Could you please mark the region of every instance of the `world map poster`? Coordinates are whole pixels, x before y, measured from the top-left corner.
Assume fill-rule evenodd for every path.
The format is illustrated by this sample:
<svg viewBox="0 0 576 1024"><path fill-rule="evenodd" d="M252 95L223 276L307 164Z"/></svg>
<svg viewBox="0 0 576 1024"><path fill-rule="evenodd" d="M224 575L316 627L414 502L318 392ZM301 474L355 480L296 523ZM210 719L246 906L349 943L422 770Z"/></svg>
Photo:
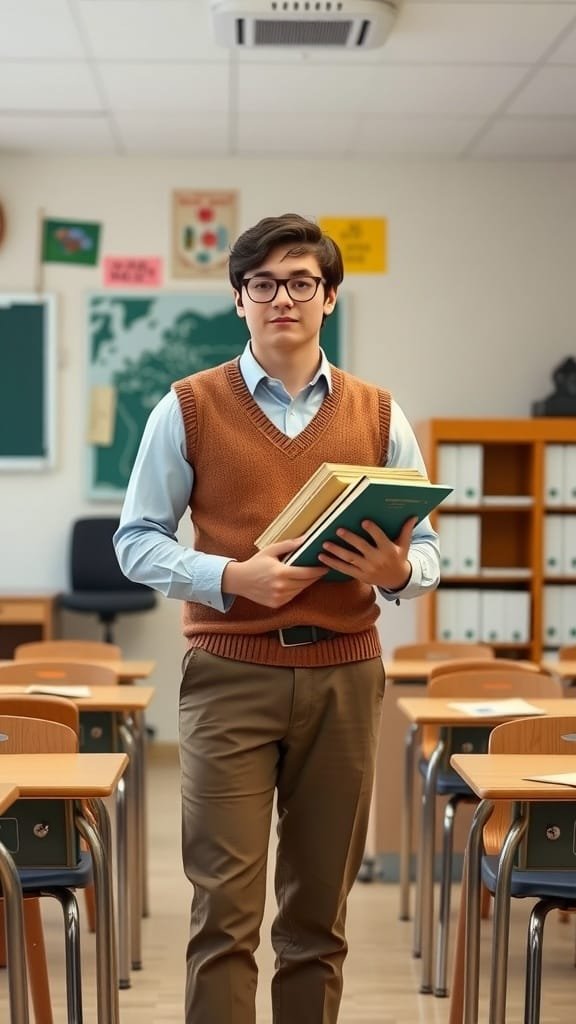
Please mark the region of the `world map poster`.
<svg viewBox="0 0 576 1024"><path fill-rule="evenodd" d="M238 317L230 292L132 294L90 293L87 299L88 368L88 392L90 405L88 494L91 499L122 500L146 422L152 409L178 379L236 357L242 352L248 338L246 322ZM343 307L340 300L321 332L321 344L330 362L342 367Z"/></svg>

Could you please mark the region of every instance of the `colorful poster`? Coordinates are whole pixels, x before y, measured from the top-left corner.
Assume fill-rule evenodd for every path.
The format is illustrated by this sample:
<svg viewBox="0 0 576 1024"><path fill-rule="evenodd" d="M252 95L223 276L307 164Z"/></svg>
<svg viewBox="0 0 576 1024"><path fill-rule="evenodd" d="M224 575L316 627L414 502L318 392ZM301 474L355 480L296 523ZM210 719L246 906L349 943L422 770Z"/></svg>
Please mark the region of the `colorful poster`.
<svg viewBox="0 0 576 1024"><path fill-rule="evenodd" d="M69 263L87 265L97 265L98 259L100 232L100 224L83 222L45 219L43 225L42 260L46 262Z"/></svg>
<svg viewBox="0 0 576 1024"><path fill-rule="evenodd" d="M340 247L346 273L367 274L386 273L388 269L387 238L387 222L386 218L368 217L345 217L341 218L325 217L318 220L323 231L331 237Z"/></svg>
<svg viewBox="0 0 576 1024"><path fill-rule="evenodd" d="M105 287L160 287L162 283L162 261L160 257L139 257L117 256L105 256L103 260L103 283Z"/></svg>
<svg viewBox="0 0 576 1024"><path fill-rule="evenodd" d="M172 275L176 278L193 278L198 279L225 278L230 247L237 234L237 191L209 191L175 190L173 194L172 214L173 218L172 245Z"/></svg>

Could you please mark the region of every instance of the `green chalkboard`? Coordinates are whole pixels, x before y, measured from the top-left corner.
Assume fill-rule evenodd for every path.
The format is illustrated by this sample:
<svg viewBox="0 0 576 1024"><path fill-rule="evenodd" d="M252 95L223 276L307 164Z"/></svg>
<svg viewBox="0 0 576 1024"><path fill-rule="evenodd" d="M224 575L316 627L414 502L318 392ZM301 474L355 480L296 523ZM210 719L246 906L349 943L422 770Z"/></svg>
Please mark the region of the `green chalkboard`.
<svg viewBox="0 0 576 1024"><path fill-rule="evenodd" d="M49 466L54 462L56 350L55 321L55 301L53 296L0 294L0 469L41 469Z"/></svg>
<svg viewBox="0 0 576 1024"><path fill-rule="evenodd" d="M245 321L237 317L230 292L141 294L137 296L106 292L88 295L87 324L89 343L88 385L90 401L103 390L114 396L108 407L111 419L109 436L104 443L89 444L89 497L107 500L122 499L148 415L174 381L190 374L233 358L243 350L248 336ZM329 361L342 366L342 307L338 305L322 330L321 342Z"/></svg>

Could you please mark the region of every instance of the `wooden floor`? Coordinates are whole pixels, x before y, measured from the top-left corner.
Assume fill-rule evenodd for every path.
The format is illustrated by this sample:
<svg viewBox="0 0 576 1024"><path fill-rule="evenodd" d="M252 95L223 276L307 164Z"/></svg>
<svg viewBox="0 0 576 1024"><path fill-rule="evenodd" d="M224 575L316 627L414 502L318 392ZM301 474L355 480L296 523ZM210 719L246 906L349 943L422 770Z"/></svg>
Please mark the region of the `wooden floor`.
<svg viewBox="0 0 576 1024"><path fill-rule="evenodd" d="M121 1024L183 1024L183 962L187 933L190 892L180 864L179 779L176 751L153 749L150 756L149 793L151 916L143 922L143 971L132 974L132 989L120 992ZM448 1019L448 1000L418 995L419 963L411 958L411 924L398 922L398 889L394 885L356 883L349 902L348 931L350 951L346 966L344 995L339 1024L445 1024ZM574 944L573 923L562 924L551 914L546 932L542 1022L546 1024L572 1024L575 1018L576 970L572 965ZM528 905L515 901L512 916L512 947L507 1022L514 1024L522 1023L523 946ZM45 924L53 981L54 1024L65 1024L62 931L57 909L45 901ZM257 1006L257 1024L271 1024L268 993L272 969L272 955L267 937L273 909L269 902L262 933L262 944L258 954L260 981ZM84 934L83 945L85 1024L95 1022L94 937ZM6 971L0 971L0 1022L8 1021ZM483 926L483 978L485 982L488 953L488 928ZM487 1020L485 988L482 984L480 1021Z"/></svg>

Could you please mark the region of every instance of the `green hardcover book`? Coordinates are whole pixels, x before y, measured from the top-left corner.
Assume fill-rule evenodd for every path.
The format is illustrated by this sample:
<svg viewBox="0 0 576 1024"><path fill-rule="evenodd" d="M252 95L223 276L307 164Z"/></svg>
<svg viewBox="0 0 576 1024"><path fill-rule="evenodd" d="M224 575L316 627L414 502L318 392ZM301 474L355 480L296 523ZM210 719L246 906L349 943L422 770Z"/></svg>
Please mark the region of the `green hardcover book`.
<svg viewBox="0 0 576 1024"><path fill-rule="evenodd" d="M419 523L451 493L451 487L426 483L393 482L386 480L371 480L364 476L346 489L307 532L301 546L284 559L286 564L310 567L322 565L317 559L324 542L332 541L346 547L336 534L337 528L344 527L364 537L368 537L360 524L367 519L373 521L393 540L397 537L406 520L416 517ZM322 581L337 582L349 581L350 577L335 570L330 570Z"/></svg>

